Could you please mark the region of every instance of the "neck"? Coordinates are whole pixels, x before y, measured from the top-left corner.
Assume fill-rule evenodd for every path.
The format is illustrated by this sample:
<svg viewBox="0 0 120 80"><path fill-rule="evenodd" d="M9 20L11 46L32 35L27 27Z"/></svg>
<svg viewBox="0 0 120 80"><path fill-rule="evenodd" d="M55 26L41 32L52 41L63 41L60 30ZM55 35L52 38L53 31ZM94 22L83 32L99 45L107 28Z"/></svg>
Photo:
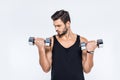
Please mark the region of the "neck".
<svg viewBox="0 0 120 80"><path fill-rule="evenodd" d="M66 40L72 39L75 35L71 30L70 28L67 33L59 38Z"/></svg>

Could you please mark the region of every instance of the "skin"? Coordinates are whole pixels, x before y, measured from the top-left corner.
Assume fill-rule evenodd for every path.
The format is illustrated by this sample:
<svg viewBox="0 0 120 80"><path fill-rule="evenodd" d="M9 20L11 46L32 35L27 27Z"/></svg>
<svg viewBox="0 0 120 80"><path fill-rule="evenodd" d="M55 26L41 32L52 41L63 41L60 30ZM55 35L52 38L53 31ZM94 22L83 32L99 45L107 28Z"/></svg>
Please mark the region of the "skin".
<svg viewBox="0 0 120 80"><path fill-rule="evenodd" d="M63 47L68 48L74 44L76 40L77 35L71 31L70 24L70 23L68 20L65 25L61 20L62 19L58 19L58 20L53 21L53 25L55 26L55 29L57 33L56 37L57 39ZM52 62L52 52L53 44L54 40L53 42L53 37L49 38L51 39L51 46L45 46L44 39L42 38L35 38L35 43L38 48L39 56L39 62L44 72L46 72L46 73L50 71ZM87 51L94 51L97 47L96 43L97 44L94 40L90 41L89 41L85 38L84 37L80 37L80 41L83 42L87 43L86 48L86 50L83 50L82 53L82 62L83 70L85 73L89 73L91 70L93 66L93 58L94 54L87 53Z"/></svg>

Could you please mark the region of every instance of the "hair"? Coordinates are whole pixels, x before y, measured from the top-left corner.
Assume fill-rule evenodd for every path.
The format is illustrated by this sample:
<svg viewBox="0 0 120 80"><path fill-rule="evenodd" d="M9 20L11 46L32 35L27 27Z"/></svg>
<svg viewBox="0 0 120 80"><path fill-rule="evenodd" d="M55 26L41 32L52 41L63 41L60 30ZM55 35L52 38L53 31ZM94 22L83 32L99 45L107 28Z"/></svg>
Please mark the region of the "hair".
<svg viewBox="0 0 120 80"><path fill-rule="evenodd" d="M60 11L56 11L51 17L52 20L54 21L58 19L61 19L62 20L64 24L68 21L71 22L69 14L69 12L64 10L58 10Z"/></svg>

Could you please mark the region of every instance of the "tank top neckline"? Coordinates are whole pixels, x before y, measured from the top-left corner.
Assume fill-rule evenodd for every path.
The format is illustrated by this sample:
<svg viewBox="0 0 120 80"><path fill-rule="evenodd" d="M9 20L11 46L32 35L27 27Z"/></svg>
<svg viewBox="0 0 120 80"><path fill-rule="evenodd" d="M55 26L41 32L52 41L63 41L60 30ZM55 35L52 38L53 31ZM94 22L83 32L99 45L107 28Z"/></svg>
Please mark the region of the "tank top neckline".
<svg viewBox="0 0 120 80"><path fill-rule="evenodd" d="M54 37L60 46L64 48L65 49L69 49L73 47L73 45L74 47L77 42L78 42L79 38L79 35L76 34L76 39L74 43L70 46L68 48L63 46L57 39L55 34Z"/></svg>

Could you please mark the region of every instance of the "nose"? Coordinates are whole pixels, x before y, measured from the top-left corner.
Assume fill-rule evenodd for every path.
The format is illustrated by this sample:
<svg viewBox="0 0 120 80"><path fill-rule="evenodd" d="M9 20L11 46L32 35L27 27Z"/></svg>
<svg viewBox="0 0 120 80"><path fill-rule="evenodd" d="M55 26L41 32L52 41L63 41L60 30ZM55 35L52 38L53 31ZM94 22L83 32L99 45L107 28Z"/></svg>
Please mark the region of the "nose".
<svg viewBox="0 0 120 80"><path fill-rule="evenodd" d="M55 31L58 32L58 30Z"/></svg>
<svg viewBox="0 0 120 80"><path fill-rule="evenodd" d="M56 33L58 31L58 27L55 27Z"/></svg>

